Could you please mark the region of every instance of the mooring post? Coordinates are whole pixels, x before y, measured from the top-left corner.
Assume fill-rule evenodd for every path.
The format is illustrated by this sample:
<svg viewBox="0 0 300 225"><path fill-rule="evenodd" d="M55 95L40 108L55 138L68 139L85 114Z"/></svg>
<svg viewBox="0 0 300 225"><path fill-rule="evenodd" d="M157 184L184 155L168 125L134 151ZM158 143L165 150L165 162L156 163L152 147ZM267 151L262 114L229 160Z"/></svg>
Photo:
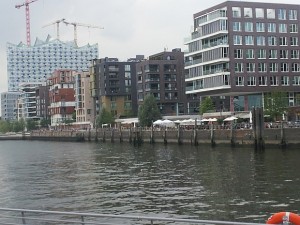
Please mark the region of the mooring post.
<svg viewBox="0 0 300 225"><path fill-rule="evenodd" d="M114 128L111 128L111 143L115 142L114 141Z"/></svg>
<svg viewBox="0 0 300 225"><path fill-rule="evenodd" d="M106 140L106 136L105 138L106 135L105 128L101 128L103 129L103 142L107 141Z"/></svg>
<svg viewBox="0 0 300 225"><path fill-rule="evenodd" d="M180 125L178 125L178 129L177 136L179 146L181 143L182 145L181 136L181 132Z"/></svg>
<svg viewBox="0 0 300 225"><path fill-rule="evenodd" d="M286 146L286 140L284 128L284 124L282 120L281 122L281 146L284 147Z"/></svg>
<svg viewBox="0 0 300 225"><path fill-rule="evenodd" d="M234 119L231 123L230 132L230 142L232 147L235 146L235 142L234 131Z"/></svg>
<svg viewBox="0 0 300 225"><path fill-rule="evenodd" d="M152 120L151 126L150 139L150 143L154 143L154 133L153 135L154 130L153 126L153 122Z"/></svg>
<svg viewBox="0 0 300 225"><path fill-rule="evenodd" d="M91 128L89 128L88 133L88 141L91 141ZM71 132L71 137L73 133L73 129Z"/></svg>
<svg viewBox="0 0 300 225"><path fill-rule="evenodd" d="M211 138L210 136L211 140L211 145L214 146L215 145L214 134L214 129L213 124L211 121L211 125L210 129L211 127L210 132L211 130L210 134Z"/></svg>
<svg viewBox="0 0 300 225"><path fill-rule="evenodd" d="M132 143L132 129L130 125L129 132L129 143Z"/></svg>
<svg viewBox="0 0 300 225"><path fill-rule="evenodd" d="M124 142L123 141L123 136L121 126L119 127L120 137L120 143Z"/></svg>
<svg viewBox="0 0 300 225"><path fill-rule="evenodd" d="M165 126L163 138L164 138L164 144L167 144L167 130Z"/></svg>
<svg viewBox="0 0 300 225"><path fill-rule="evenodd" d="M194 145L197 146L198 145L197 134L197 118L195 119L194 130L194 136L193 134Z"/></svg>

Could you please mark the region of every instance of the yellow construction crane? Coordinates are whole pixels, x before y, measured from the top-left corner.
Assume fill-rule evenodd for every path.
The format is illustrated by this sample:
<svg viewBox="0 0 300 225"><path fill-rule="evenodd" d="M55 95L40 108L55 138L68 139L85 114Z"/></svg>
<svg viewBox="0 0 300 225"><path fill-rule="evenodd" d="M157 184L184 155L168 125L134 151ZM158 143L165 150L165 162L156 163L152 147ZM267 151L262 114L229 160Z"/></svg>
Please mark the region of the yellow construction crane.
<svg viewBox="0 0 300 225"><path fill-rule="evenodd" d="M75 22L68 22L64 20L63 22L67 25L73 25L74 27L74 42L77 47L77 26L81 26L90 28L105 29L102 27L96 26L88 24L79 23Z"/></svg>
<svg viewBox="0 0 300 225"><path fill-rule="evenodd" d="M48 26L56 24L57 32L57 39L59 40L60 39L59 30L59 23L64 22L65 21L64 17L63 19L57 20L51 23L44 25L43 28L47 27Z"/></svg>

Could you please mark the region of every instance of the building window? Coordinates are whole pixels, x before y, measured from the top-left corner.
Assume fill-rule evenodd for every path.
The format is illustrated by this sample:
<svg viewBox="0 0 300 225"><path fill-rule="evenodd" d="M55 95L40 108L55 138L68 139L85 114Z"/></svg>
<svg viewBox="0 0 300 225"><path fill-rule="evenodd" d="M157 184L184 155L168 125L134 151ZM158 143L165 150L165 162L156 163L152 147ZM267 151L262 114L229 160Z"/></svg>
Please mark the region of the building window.
<svg viewBox="0 0 300 225"><path fill-rule="evenodd" d="M278 19L281 20L286 20L286 10L284 9L278 9Z"/></svg>
<svg viewBox="0 0 300 225"><path fill-rule="evenodd" d="M279 33L287 33L287 24L279 24Z"/></svg>
<svg viewBox="0 0 300 225"><path fill-rule="evenodd" d="M281 85L284 86L288 86L289 84L289 77L287 76L281 76Z"/></svg>
<svg viewBox="0 0 300 225"><path fill-rule="evenodd" d="M294 76L293 79L293 85L298 86L300 85L300 76Z"/></svg>
<svg viewBox="0 0 300 225"><path fill-rule="evenodd" d="M280 56L280 59L287 59L288 57L288 50L281 50L279 51L280 55L279 53Z"/></svg>
<svg viewBox="0 0 300 225"><path fill-rule="evenodd" d="M290 45L293 46L298 46L298 37L290 37Z"/></svg>
<svg viewBox="0 0 300 225"><path fill-rule="evenodd" d="M289 20L297 20L297 10L289 10Z"/></svg>
<svg viewBox="0 0 300 225"><path fill-rule="evenodd" d="M233 31L241 31L241 22L233 22Z"/></svg>
<svg viewBox="0 0 300 225"><path fill-rule="evenodd" d="M256 18L264 18L264 9L262 8L256 8L255 10Z"/></svg>
<svg viewBox="0 0 300 225"><path fill-rule="evenodd" d="M130 65L125 65L125 71L131 71L131 69Z"/></svg>
<svg viewBox="0 0 300 225"><path fill-rule="evenodd" d="M276 46L277 45L276 40L278 39L274 36L269 36L268 39L268 45L271 46Z"/></svg>
<svg viewBox="0 0 300 225"><path fill-rule="evenodd" d="M285 37L279 37L279 45L282 46L287 46L287 38Z"/></svg>
<svg viewBox="0 0 300 225"><path fill-rule="evenodd" d="M273 33L277 32L276 31L276 23L268 23L268 32Z"/></svg>
<svg viewBox="0 0 300 225"><path fill-rule="evenodd" d="M258 53L257 58L260 59L266 59L266 50L264 49L259 49L257 53Z"/></svg>
<svg viewBox="0 0 300 225"><path fill-rule="evenodd" d="M275 49L270 49L269 52L269 59L277 59L277 50Z"/></svg>
<svg viewBox="0 0 300 225"><path fill-rule="evenodd" d="M256 86L256 77L254 76L249 76L248 78L247 85L250 86Z"/></svg>
<svg viewBox="0 0 300 225"><path fill-rule="evenodd" d="M243 57L243 50L241 49L235 49L234 52L234 58L237 59L242 59Z"/></svg>
<svg viewBox="0 0 300 225"><path fill-rule="evenodd" d="M253 23L251 22L245 22L245 32L253 32Z"/></svg>
<svg viewBox="0 0 300 225"><path fill-rule="evenodd" d="M248 18L252 18L253 17L252 8L244 8L244 17Z"/></svg>
<svg viewBox="0 0 300 225"><path fill-rule="evenodd" d="M300 71L300 67L299 63L292 63L292 72L299 72Z"/></svg>
<svg viewBox="0 0 300 225"><path fill-rule="evenodd" d="M259 86L266 86L267 84L267 76L259 76Z"/></svg>
<svg viewBox="0 0 300 225"><path fill-rule="evenodd" d="M265 37L263 36L257 36L257 45L260 46L265 46Z"/></svg>
<svg viewBox="0 0 300 225"><path fill-rule="evenodd" d="M275 19L275 9L267 9L267 18L270 19Z"/></svg>
<svg viewBox="0 0 300 225"><path fill-rule="evenodd" d="M125 79L131 79L131 72L125 72Z"/></svg>
<svg viewBox="0 0 300 225"><path fill-rule="evenodd" d="M249 72L255 72L255 63L246 63L246 71Z"/></svg>
<svg viewBox="0 0 300 225"><path fill-rule="evenodd" d="M254 59L254 50L252 49L246 49L246 59Z"/></svg>
<svg viewBox="0 0 300 225"><path fill-rule="evenodd" d="M246 35L245 38L245 45L254 45L254 36L250 35Z"/></svg>
<svg viewBox="0 0 300 225"><path fill-rule="evenodd" d="M270 72L278 72L278 64L276 63L271 63L270 62L269 67Z"/></svg>
<svg viewBox="0 0 300 225"><path fill-rule="evenodd" d="M257 22L256 25L256 31L259 32L265 32L265 24L261 22Z"/></svg>
<svg viewBox="0 0 300 225"><path fill-rule="evenodd" d="M296 24L291 24L290 23L289 28L290 33L298 33L298 25Z"/></svg>
<svg viewBox="0 0 300 225"><path fill-rule="evenodd" d="M235 35L233 36L234 40L234 45L242 45L242 36L240 35Z"/></svg>
<svg viewBox="0 0 300 225"><path fill-rule="evenodd" d="M236 86L244 86L244 77L240 76L239 76L235 78L236 84Z"/></svg>
<svg viewBox="0 0 300 225"><path fill-rule="evenodd" d="M232 16L236 18L240 18L241 16L241 8L239 7L232 7L232 14L233 12Z"/></svg>
<svg viewBox="0 0 300 225"><path fill-rule="evenodd" d="M237 72L243 72L243 63L235 63L235 72L239 73Z"/></svg>
<svg viewBox="0 0 300 225"><path fill-rule="evenodd" d="M270 85L273 86L278 86L278 77L276 76L270 76Z"/></svg>
<svg viewBox="0 0 300 225"><path fill-rule="evenodd" d="M289 63L280 63L280 68L281 66L280 70L281 68L281 72L288 72L289 71L288 64Z"/></svg>
<svg viewBox="0 0 300 225"><path fill-rule="evenodd" d="M299 59L299 50L291 50L291 59Z"/></svg>
<svg viewBox="0 0 300 225"><path fill-rule="evenodd" d="M266 63L258 63L258 72L266 72Z"/></svg>

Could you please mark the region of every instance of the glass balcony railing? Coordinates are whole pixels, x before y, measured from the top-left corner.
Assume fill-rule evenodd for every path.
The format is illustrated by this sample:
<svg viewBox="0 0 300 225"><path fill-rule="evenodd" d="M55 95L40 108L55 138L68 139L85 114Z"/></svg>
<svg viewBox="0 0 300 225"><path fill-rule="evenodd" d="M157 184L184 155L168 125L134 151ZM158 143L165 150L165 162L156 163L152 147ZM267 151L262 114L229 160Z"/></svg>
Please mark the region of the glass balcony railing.
<svg viewBox="0 0 300 225"><path fill-rule="evenodd" d="M186 87L186 91L193 91L203 89L203 86L198 85L196 86L192 86Z"/></svg>
<svg viewBox="0 0 300 225"><path fill-rule="evenodd" d="M196 59L198 60L194 60L186 62L185 61L185 66L189 66L198 64L203 62L203 59Z"/></svg>

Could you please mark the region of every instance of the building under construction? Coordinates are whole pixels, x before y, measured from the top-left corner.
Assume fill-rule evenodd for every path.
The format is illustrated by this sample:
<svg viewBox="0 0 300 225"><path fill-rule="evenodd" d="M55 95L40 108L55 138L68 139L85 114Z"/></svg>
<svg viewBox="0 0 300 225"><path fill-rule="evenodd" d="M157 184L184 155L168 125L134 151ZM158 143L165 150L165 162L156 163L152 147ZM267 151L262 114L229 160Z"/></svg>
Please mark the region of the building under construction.
<svg viewBox="0 0 300 225"><path fill-rule="evenodd" d="M18 45L7 43L7 64L8 86L8 91L15 91L19 90L19 84L26 82L44 82L52 74L54 70L61 69L67 69L74 70L79 72L88 70L90 62L93 59L98 58L98 44L94 44L92 45L88 44L84 46L78 47L75 42L63 42L57 39L52 39L49 35L45 41L37 39L33 46L28 46L22 42Z"/></svg>

